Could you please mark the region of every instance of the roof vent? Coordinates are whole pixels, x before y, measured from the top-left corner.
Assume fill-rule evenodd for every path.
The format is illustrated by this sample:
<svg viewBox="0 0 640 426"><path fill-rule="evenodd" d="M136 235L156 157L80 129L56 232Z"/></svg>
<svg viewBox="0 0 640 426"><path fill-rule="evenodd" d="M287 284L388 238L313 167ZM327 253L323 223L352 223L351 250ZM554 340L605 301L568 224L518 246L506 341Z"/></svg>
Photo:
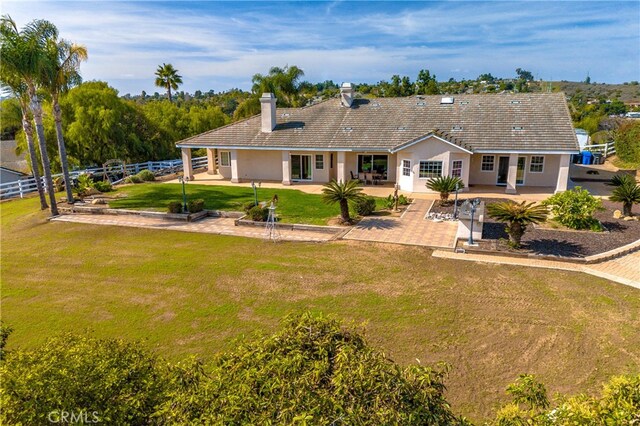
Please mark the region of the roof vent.
<svg viewBox="0 0 640 426"><path fill-rule="evenodd" d="M290 116L290 113L282 113L281 116L281 118L286 118Z"/></svg>
<svg viewBox="0 0 640 426"><path fill-rule="evenodd" d="M467 101L460 101L460 104L463 105L467 105L471 102Z"/></svg>
<svg viewBox="0 0 640 426"><path fill-rule="evenodd" d="M343 131L348 132L350 132L354 129L351 127L345 127L344 126Z"/></svg>
<svg viewBox="0 0 640 426"><path fill-rule="evenodd" d="M463 130L463 126L459 125L454 125L452 128L453 131L459 131Z"/></svg>
<svg viewBox="0 0 640 426"><path fill-rule="evenodd" d="M374 102L369 106L374 107L381 107L381 104L378 102Z"/></svg>
<svg viewBox="0 0 640 426"><path fill-rule="evenodd" d="M512 130L519 131L525 130L524 129L524 127L522 126L512 126Z"/></svg>
<svg viewBox="0 0 640 426"><path fill-rule="evenodd" d="M426 106L426 102L422 101L420 101L415 104L418 106Z"/></svg>
<svg viewBox="0 0 640 426"><path fill-rule="evenodd" d="M454 102L454 97L445 97L441 98L441 104L453 104Z"/></svg>
<svg viewBox="0 0 640 426"><path fill-rule="evenodd" d="M522 102L519 100L511 100L510 103L513 104L519 104Z"/></svg>
<svg viewBox="0 0 640 426"><path fill-rule="evenodd" d="M304 126L299 126L301 127L296 127L294 128L294 132L300 132L304 130Z"/></svg>
<svg viewBox="0 0 640 426"><path fill-rule="evenodd" d="M407 129L407 127L403 126L399 126L398 125L397 130L402 131L408 130Z"/></svg>

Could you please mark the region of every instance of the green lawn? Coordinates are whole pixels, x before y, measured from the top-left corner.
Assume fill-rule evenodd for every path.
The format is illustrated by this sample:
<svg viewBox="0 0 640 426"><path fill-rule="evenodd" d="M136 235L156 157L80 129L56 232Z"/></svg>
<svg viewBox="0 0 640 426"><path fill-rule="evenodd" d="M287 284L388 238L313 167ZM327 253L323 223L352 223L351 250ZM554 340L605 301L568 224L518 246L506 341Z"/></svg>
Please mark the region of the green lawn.
<svg viewBox="0 0 640 426"><path fill-rule="evenodd" d="M349 321L366 322L369 342L402 364L447 361L454 366L446 383L454 410L479 421L492 415L496 403L507 399L503 389L522 372L537 374L552 393L596 392L609 375L640 371L640 299L638 290L579 273L481 264L432 258L429 250L417 247L345 242L320 243L268 243L261 240L156 230L87 225L47 221L45 214L37 210L37 198L0 203L2 272L2 319L15 329L8 348L31 347L60 332L89 330L95 335L139 339L166 359L179 360L191 354L207 359L217 351L230 349L238 338L259 331L272 332L283 315L304 310L321 311ZM266 189L260 199L268 198Z"/></svg>
<svg viewBox="0 0 640 426"><path fill-rule="evenodd" d="M339 215L339 205L328 205L322 202L320 195L304 193L298 190L258 188L258 201L268 201L272 199L273 195L277 194L279 199L277 212L278 216L283 222L325 225L329 219ZM145 184L129 185L121 188L117 192L127 194L127 198L109 202L110 206L115 208L136 209L147 209L165 211L171 201L182 202L182 188L180 184L146 183ZM221 186L201 185L188 183L186 189L188 199L205 199L205 208L213 210L242 211L244 204L254 200L254 194L252 188L233 186ZM377 198L378 208L382 208L382 199Z"/></svg>

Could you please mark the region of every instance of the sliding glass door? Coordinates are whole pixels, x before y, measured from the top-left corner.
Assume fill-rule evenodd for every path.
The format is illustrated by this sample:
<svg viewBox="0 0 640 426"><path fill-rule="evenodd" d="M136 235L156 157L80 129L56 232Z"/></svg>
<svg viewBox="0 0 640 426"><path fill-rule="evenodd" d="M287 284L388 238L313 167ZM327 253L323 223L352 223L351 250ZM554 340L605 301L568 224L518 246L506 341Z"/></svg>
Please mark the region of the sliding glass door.
<svg viewBox="0 0 640 426"><path fill-rule="evenodd" d="M311 155L291 155L291 180L312 180Z"/></svg>
<svg viewBox="0 0 640 426"><path fill-rule="evenodd" d="M383 155L359 154L358 157L358 173L368 172L379 175L385 181L387 177L388 163L388 155Z"/></svg>

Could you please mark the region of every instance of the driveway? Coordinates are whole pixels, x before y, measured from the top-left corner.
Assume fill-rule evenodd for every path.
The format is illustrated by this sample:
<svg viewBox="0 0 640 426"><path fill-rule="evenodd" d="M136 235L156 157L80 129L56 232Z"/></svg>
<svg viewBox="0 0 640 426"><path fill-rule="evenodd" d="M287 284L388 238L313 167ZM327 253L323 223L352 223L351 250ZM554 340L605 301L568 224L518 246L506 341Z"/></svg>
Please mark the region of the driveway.
<svg viewBox="0 0 640 426"><path fill-rule="evenodd" d="M368 217L363 219L342 238L349 240L371 241L389 243L422 246L436 248L454 248L458 222L454 221L435 222L424 218L433 201L416 199L400 218L388 218Z"/></svg>

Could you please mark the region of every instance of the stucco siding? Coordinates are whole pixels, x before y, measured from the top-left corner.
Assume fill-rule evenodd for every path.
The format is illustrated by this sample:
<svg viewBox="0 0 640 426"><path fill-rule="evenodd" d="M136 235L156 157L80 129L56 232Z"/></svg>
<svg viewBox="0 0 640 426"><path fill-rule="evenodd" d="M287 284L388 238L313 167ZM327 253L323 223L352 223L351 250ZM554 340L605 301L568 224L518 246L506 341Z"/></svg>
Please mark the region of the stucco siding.
<svg viewBox="0 0 640 426"><path fill-rule="evenodd" d="M471 164L469 180L471 185L496 185L499 162L500 156L508 157L508 154L476 154L471 156ZM561 155L554 155L548 154L544 156L544 164L542 173L530 172L532 155L520 155L520 157L525 157L524 182L523 186L551 187L556 187ZM493 171L481 171L482 155L495 155Z"/></svg>
<svg viewBox="0 0 640 426"><path fill-rule="evenodd" d="M238 176L241 181L254 180L266 180L281 181L283 176L282 173L282 156L281 151L261 151L237 150L238 168Z"/></svg>

